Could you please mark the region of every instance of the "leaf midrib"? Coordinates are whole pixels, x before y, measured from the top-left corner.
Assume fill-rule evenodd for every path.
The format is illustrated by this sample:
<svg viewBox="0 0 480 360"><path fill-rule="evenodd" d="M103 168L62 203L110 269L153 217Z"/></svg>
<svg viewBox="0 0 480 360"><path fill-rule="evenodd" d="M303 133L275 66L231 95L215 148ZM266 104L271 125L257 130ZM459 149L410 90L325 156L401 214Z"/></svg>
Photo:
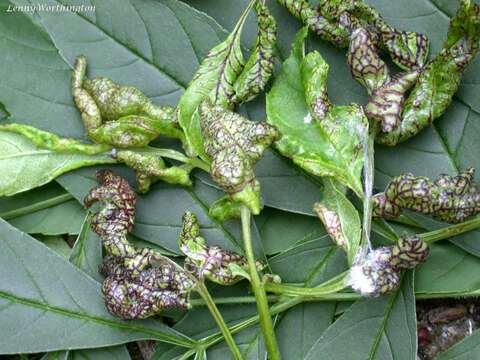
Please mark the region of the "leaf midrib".
<svg viewBox="0 0 480 360"><path fill-rule="evenodd" d="M378 331L375 336L373 344L372 343L372 348L368 356L368 360L373 360L378 349L380 341L382 337L385 332L386 324L390 317L391 312L394 306L394 303L402 290L400 287L395 293L391 295L386 308L383 315L383 319Z"/></svg>
<svg viewBox="0 0 480 360"><path fill-rule="evenodd" d="M30 299L19 297L3 291L0 291L0 298L3 298L13 303L20 304L25 306L32 307L62 315L67 317L79 319L97 323L102 325L143 333L165 342L184 347L192 347L196 342L185 337L185 340L181 340L179 336L177 339L174 335L169 335L156 330L127 324L103 318L69 310L43 303Z"/></svg>

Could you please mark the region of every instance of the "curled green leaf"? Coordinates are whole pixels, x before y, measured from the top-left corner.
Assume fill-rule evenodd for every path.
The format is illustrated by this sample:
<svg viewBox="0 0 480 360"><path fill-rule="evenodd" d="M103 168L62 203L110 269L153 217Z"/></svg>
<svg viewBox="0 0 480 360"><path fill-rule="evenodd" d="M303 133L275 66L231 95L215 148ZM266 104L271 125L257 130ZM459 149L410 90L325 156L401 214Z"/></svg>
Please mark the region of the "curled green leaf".
<svg viewBox="0 0 480 360"><path fill-rule="evenodd" d="M376 142L391 146L406 140L415 135L445 112L458 88L466 66L473 60L478 51L480 36L480 7L469 0L462 0L458 11L451 21L447 39L441 52L422 69L414 87L404 104L401 116L402 120L398 127L391 131L378 134Z"/></svg>
<svg viewBox="0 0 480 360"><path fill-rule="evenodd" d="M419 75L419 70L411 70L413 71L398 74L392 77L392 79L380 87L373 89L371 96L365 108L365 112L368 118L375 121L380 125L381 129L384 133L388 133L392 132L400 126L403 118L401 116L405 100L405 95L415 83Z"/></svg>
<svg viewBox="0 0 480 360"><path fill-rule="evenodd" d="M428 256L429 252L429 248L427 243L423 241L417 236L411 237L401 237L398 241L392 248L392 264L400 268L407 269L412 269L416 267L420 264L424 262Z"/></svg>
<svg viewBox="0 0 480 360"><path fill-rule="evenodd" d="M22 135L29 140L32 144L41 149L45 149L61 153L75 153L91 155L101 154L107 152L112 148L108 145L100 144L88 144L75 139L58 137L58 135L24 124L11 123L13 124L0 125L0 131L10 132Z"/></svg>
<svg viewBox="0 0 480 360"><path fill-rule="evenodd" d="M334 180L327 177L324 181L324 188L322 201L315 203L314 210L324 225L327 232L330 237L335 244L343 249L347 254L350 265L353 263L357 254L360 244L362 233L361 223L359 215L352 203L348 200L344 193L345 189Z"/></svg>
<svg viewBox="0 0 480 360"><path fill-rule="evenodd" d="M327 78L329 66L317 51L304 56L304 39L308 31L305 27L298 33L293 45L292 53L282 66L280 73L276 78L271 91L267 94L267 114L269 123L276 126L282 135L281 139L276 142L276 146L283 155L290 158L298 165L314 175L335 177L341 183L348 186L359 195L363 194L361 179L363 164L363 144L368 136L368 121L361 107L355 104L344 106L338 106L331 104L327 94Z"/></svg>
<svg viewBox="0 0 480 360"><path fill-rule="evenodd" d="M429 40L425 35L420 33L396 29L387 23L374 8L362 1L350 1L351 7L348 11L356 18L356 22L360 23L368 28L372 28L379 38L378 41L380 49L387 51L395 64L404 70L410 70L422 68L428 58Z"/></svg>
<svg viewBox="0 0 480 360"><path fill-rule="evenodd" d="M116 160L125 164L136 171L136 175L138 184L138 191L142 193L147 192L153 183L159 180L174 184L179 184L185 186L191 186L192 184L189 175L191 168L183 166L175 166L167 167L165 163L161 157L155 155L145 154L138 152L127 150L116 151L113 156Z"/></svg>
<svg viewBox="0 0 480 360"><path fill-rule="evenodd" d="M253 171L253 166L260 158L268 146L279 137L278 132L275 127L266 123L250 121L239 115L220 106L214 106L207 101L201 104L199 111L201 119L201 128L206 153L211 160L211 175L214 181L220 185L230 196L232 200L242 203L249 207L253 214L257 214L261 211L260 192L260 186Z"/></svg>
<svg viewBox="0 0 480 360"><path fill-rule="evenodd" d="M88 134L89 138L96 142L123 148L145 146L161 134L179 138L183 137L176 121L173 108L153 104L150 99L134 86L122 86L107 78L86 79L87 59L83 56L78 56L75 61L72 77L72 93L75 103L81 114L83 122Z"/></svg>
<svg viewBox="0 0 480 360"><path fill-rule="evenodd" d="M376 35L363 27L356 27L348 15L342 17L343 24L350 32L350 41L347 56L348 61L353 77L363 85L367 90L370 93L390 81L390 77L388 68L384 61L379 57L379 51L377 47L378 39Z"/></svg>
<svg viewBox="0 0 480 360"><path fill-rule="evenodd" d="M273 73L274 67L274 48L276 41L276 22L274 18L270 13L267 7L260 1L256 1L255 10L257 15L258 29L257 41L247 62L243 70L234 84L235 94L234 102L246 102L252 100L262 92Z"/></svg>
<svg viewBox="0 0 480 360"><path fill-rule="evenodd" d="M110 170L101 170L97 172L97 178L100 185L90 190L84 200L85 207L90 207L96 203L101 203L101 209L93 215L91 226L93 231L100 236L102 243L108 254L122 258L125 266L129 271L138 272L150 265L159 261L162 257L154 250L147 248L139 249L134 246L128 241L127 236L133 229L135 220L136 200L136 196L127 181Z"/></svg>
<svg viewBox="0 0 480 360"><path fill-rule="evenodd" d="M210 206L209 211L209 215L221 222L231 219L239 219L241 216L241 208L242 204L237 202L232 201L232 200L228 195L217 200Z"/></svg>
<svg viewBox="0 0 480 360"><path fill-rule="evenodd" d="M346 16L351 19L351 23L361 27L371 29L371 33L376 35L379 48L388 52L395 63L401 68L407 70L421 68L427 59L429 45L428 40L423 34L395 29L386 22L374 8L362 1L354 0L323 0L319 2L318 7L314 7L307 0L278 0L278 2L285 6L289 12L300 20L323 39L330 42L339 47L348 47L350 40L350 31L345 27L342 19Z"/></svg>
<svg viewBox="0 0 480 360"><path fill-rule="evenodd" d="M105 303L109 311L120 318L129 319L141 319L156 315L162 311L172 309L186 309L190 308L189 299L189 294L194 285L187 275L171 264L165 263L160 267L154 267L135 273L126 268L121 258L107 254L99 270L106 278L102 286L102 291L105 297Z"/></svg>
<svg viewBox="0 0 480 360"><path fill-rule="evenodd" d="M341 47L347 47L349 36L347 31L343 28L338 26L338 23L329 20L321 14L319 10L311 5L305 0L278 0L279 3L286 7L289 12L300 20L311 29L310 30L318 35L323 39Z"/></svg>
<svg viewBox="0 0 480 360"><path fill-rule="evenodd" d="M465 221L468 217L480 213L480 193L477 192L474 180L474 169L471 168L457 176L441 175L435 182L425 177L416 177L411 174L403 175L393 178L387 186L385 192L377 194L373 197L374 206L373 215L379 217L391 218L398 217L404 209L410 210L433 216L443 221L457 223Z"/></svg>
<svg viewBox="0 0 480 360"><path fill-rule="evenodd" d="M381 17L376 22L377 27L380 32L380 35L383 47L387 50L395 64L406 71L422 68L427 60L429 51L429 40L425 35L417 32L403 31L398 30L385 23Z"/></svg>
<svg viewBox="0 0 480 360"><path fill-rule="evenodd" d="M245 64L240 44L241 33L247 17L255 1L251 1L241 16L233 30L225 40L210 50L210 52L201 64L185 92L181 98L178 105L178 116L179 122L184 131L186 138L187 147L186 151L191 155L198 155L207 161L207 157L204 151L200 125L200 120L197 111L200 104L207 98L212 104L221 106L225 108L232 108L234 104L233 100L235 93L234 84L243 69Z"/></svg>
<svg viewBox="0 0 480 360"><path fill-rule="evenodd" d="M232 285L244 278L234 268L238 267L248 272L248 266L246 258L242 255L214 246L207 246L204 238L200 236L200 228L195 214L187 211L183 217L183 225L179 240L179 245L182 252L186 255L185 268L200 279L207 278L211 281L223 285ZM258 271L262 270L266 265L258 260L256 264ZM233 268L231 265L237 265Z"/></svg>

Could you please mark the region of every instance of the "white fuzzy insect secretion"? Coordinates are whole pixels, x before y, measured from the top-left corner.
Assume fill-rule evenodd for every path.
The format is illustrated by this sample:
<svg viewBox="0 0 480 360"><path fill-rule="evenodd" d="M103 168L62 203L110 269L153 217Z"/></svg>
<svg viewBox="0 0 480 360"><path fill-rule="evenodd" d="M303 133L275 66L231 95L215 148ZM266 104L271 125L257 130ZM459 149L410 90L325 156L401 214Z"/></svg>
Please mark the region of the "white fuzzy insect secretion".
<svg viewBox="0 0 480 360"><path fill-rule="evenodd" d="M348 285L349 285L356 291L364 295L369 295L374 293L375 287L373 279L367 276L366 275L363 268L363 264L358 264L360 265L355 265L351 267L349 276L347 280Z"/></svg>
<svg viewBox="0 0 480 360"><path fill-rule="evenodd" d="M382 271L388 264L390 257L390 252L385 248L379 248L370 251L360 263L356 264L351 267L349 276L347 280L348 285L352 287L356 291L365 296L378 296L377 292L381 286L382 279L381 276Z"/></svg>
<svg viewBox="0 0 480 360"><path fill-rule="evenodd" d="M312 115L309 113L304 117L303 122L306 124L310 124L312 121Z"/></svg>

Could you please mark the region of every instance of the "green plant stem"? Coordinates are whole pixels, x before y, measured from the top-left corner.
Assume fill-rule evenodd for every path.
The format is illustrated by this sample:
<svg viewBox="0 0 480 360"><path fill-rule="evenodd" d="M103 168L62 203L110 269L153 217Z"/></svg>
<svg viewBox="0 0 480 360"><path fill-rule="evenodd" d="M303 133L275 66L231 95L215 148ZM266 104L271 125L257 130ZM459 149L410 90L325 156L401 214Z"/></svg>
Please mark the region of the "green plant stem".
<svg viewBox="0 0 480 360"><path fill-rule="evenodd" d="M429 244L461 234L475 229L480 228L480 216L470 220L466 221L462 223L449 226L436 230L418 235L422 240Z"/></svg>
<svg viewBox="0 0 480 360"><path fill-rule="evenodd" d="M284 301L280 302L272 307L269 312L271 315L275 315L285 311L303 302L305 300L301 297L294 297ZM256 324L260 321L260 315L256 315L242 322L231 327L230 330L234 335L239 332ZM222 340L222 335L218 333L209 336L201 341L202 347L207 348L216 344Z"/></svg>
<svg viewBox="0 0 480 360"><path fill-rule="evenodd" d="M326 282L316 287L311 288L303 287L299 287L288 285L272 283L266 283L264 286L266 291L289 296L322 296L328 294L336 293L346 288L346 279L350 271L346 271Z"/></svg>
<svg viewBox="0 0 480 360"><path fill-rule="evenodd" d="M251 216L250 211L244 204L241 208L241 216L242 228L245 251L247 259L251 283L255 295L260 323L265 343L270 360L280 360L281 358L277 343L272 320L269 310L267 296L264 288L257 271L254 256L250 230L251 224L250 226Z"/></svg>
<svg viewBox="0 0 480 360"><path fill-rule="evenodd" d="M5 220L9 220L21 216L25 215L41 210L57 205L64 203L75 198L72 195L68 193L59 195L46 200L42 201L23 207L1 213L0 214L0 218L3 218Z"/></svg>
<svg viewBox="0 0 480 360"><path fill-rule="evenodd" d="M243 360L243 357L238 347L235 342L227 324L225 322L213 299L207 289L203 281L201 279L197 284L197 291L201 296L217 323L225 340L229 347L233 355L235 360Z"/></svg>
<svg viewBox="0 0 480 360"><path fill-rule="evenodd" d="M188 157L182 153L175 150L169 149L157 148L149 146L144 148L132 148L131 150L141 154L152 154L156 155L160 157L174 160L202 169L208 173L210 172L210 168L209 164L197 157Z"/></svg>
<svg viewBox="0 0 480 360"><path fill-rule="evenodd" d="M248 304L257 302L254 296L241 296L239 297L225 297L215 298L214 301L215 304L227 305ZM190 299L190 303L193 307L198 306L202 306L207 305L203 299ZM271 295L266 297L269 302L277 302L280 300L280 296Z"/></svg>
<svg viewBox="0 0 480 360"><path fill-rule="evenodd" d="M159 258L160 258L176 267L179 271L183 272L196 284L195 288L198 293L202 297L203 303L202 305L206 305L211 313L220 329L223 336L228 345L231 350L235 360L243 360L243 356L238 348L228 327L209 292L204 283L204 280L197 280L194 276L168 257L166 257L159 253ZM194 352L185 358L187 358L195 353Z"/></svg>
<svg viewBox="0 0 480 360"><path fill-rule="evenodd" d="M193 166L201 169L208 173L210 173L210 168L209 164L198 158L194 157L195 158L189 158L189 162L188 163Z"/></svg>

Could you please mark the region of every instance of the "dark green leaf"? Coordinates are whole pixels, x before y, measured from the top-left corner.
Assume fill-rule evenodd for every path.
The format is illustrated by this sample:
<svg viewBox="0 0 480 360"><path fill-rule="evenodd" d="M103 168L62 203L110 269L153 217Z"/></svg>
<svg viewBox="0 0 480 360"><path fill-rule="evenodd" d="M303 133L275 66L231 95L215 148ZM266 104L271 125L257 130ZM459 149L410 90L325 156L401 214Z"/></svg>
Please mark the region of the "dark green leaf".
<svg viewBox="0 0 480 360"><path fill-rule="evenodd" d="M53 182L39 188L8 197L0 197L0 216L6 220L30 214L34 212L60 204L64 203L74 198L59 185Z"/></svg>
<svg viewBox="0 0 480 360"><path fill-rule="evenodd" d="M330 325L333 321L335 305L332 301L325 303L307 303L299 305L285 313L276 329L277 338L283 359L304 359L310 349L318 338Z"/></svg>
<svg viewBox="0 0 480 360"><path fill-rule="evenodd" d="M456 293L459 297L466 293L480 290L480 265L477 257L473 256L450 244L446 243L436 243L431 246L431 250L427 261L416 270L415 293L421 295L434 293L438 294L445 293Z"/></svg>
<svg viewBox="0 0 480 360"><path fill-rule="evenodd" d="M273 273L277 274L281 277L283 282L290 283L304 283L308 286L315 286L332 278L346 269L347 263L345 253L335 245L327 235L319 237L314 237L306 242L302 242L281 253L270 258L269 263Z"/></svg>
<svg viewBox="0 0 480 360"><path fill-rule="evenodd" d="M48 235L65 234L78 234L85 212L81 205L67 192L62 187L55 183L50 183L42 187L25 192L9 197L0 198L0 217L6 220L19 229L28 233L44 234Z"/></svg>
<svg viewBox="0 0 480 360"><path fill-rule="evenodd" d="M65 234L78 234L80 230L83 219L85 215L85 209L75 200L71 200L65 203L24 216L12 219L9 222L14 226L27 233L36 234L54 235Z"/></svg>
<svg viewBox="0 0 480 360"><path fill-rule="evenodd" d="M4 275L0 287L0 303L2 323L0 346L0 353L6 354L50 351L71 348L87 348L114 345L140 339L156 339L187 346L191 343L188 338L157 321L146 321L130 322L122 321L109 314L105 307L100 290L100 285L70 264L67 260L56 254L44 245L0 220L0 272Z"/></svg>
<svg viewBox="0 0 480 360"><path fill-rule="evenodd" d="M416 358L417 346L415 303L413 288L413 273L407 273L404 277L402 287L393 294L375 300L369 299L359 300L351 307L332 325L327 329L310 350L304 359L308 360L318 359L319 354L324 359L350 359L354 360L379 359L400 359L411 360Z"/></svg>
<svg viewBox="0 0 480 360"><path fill-rule="evenodd" d="M268 208L265 208L259 216L255 218L257 225L259 229L263 244L265 248L265 252L269 255L277 254L302 243L312 240L317 240L325 235L325 230L317 218L299 215Z"/></svg>
<svg viewBox="0 0 480 360"><path fill-rule="evenodd" d="M39 236L37 239L39 240L45 245L55 252L63 257L68 258L72 250L66 241L60 236Z"/></svg>
<svg viewBox="0 0 480 360"><path fill-rule="evenodd" d="M76 350L56 352L52 352L45 355L41 360L102 360L106 359L117 360L131 360L130 356L125 346L118 346L114 347L111 347L94 349Z"/></svg>

